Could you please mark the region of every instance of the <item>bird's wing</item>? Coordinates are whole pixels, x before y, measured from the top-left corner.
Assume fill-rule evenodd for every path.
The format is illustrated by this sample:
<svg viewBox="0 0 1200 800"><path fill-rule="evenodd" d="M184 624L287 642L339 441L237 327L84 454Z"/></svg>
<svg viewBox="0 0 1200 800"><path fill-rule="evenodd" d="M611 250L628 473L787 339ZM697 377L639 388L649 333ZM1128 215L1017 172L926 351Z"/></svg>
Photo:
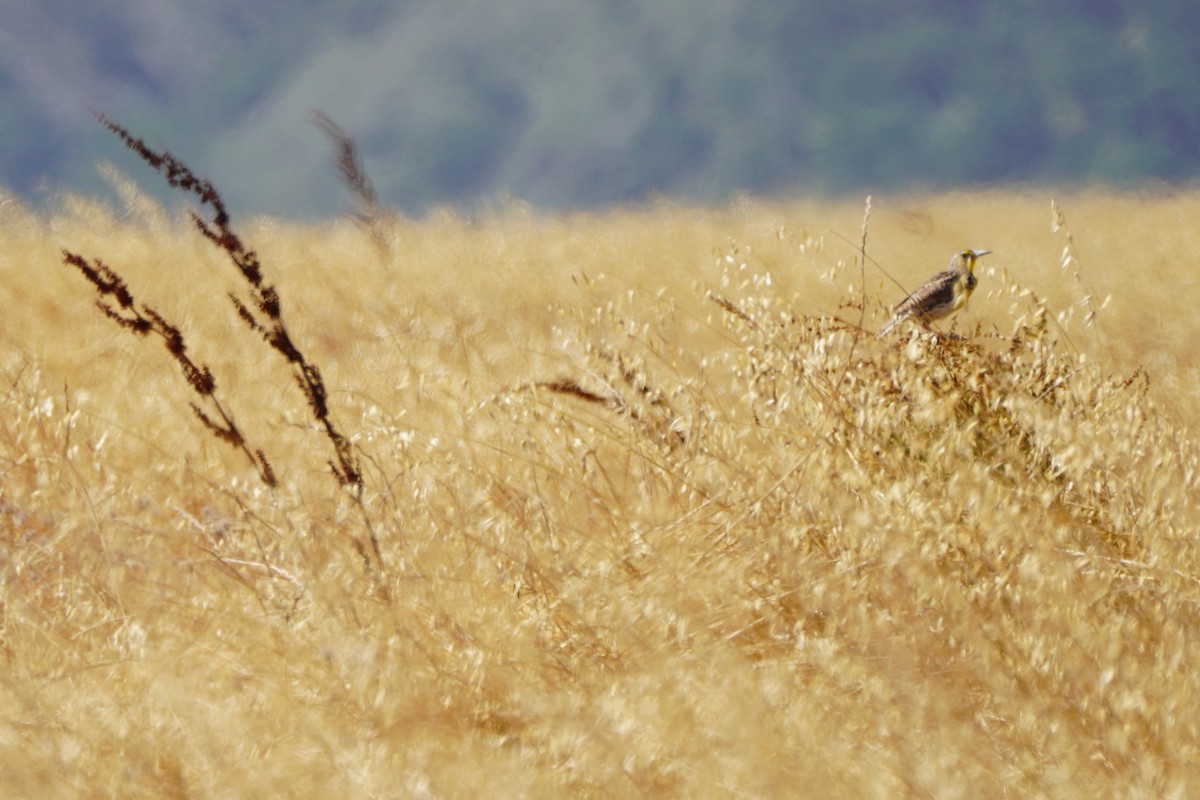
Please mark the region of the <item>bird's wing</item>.
<svg viewBox="0 0 1200 800"><path fill-rule="evenodd" d="M894 313L898 316L902 315L921 314L923 310L939 306L953 304L955 284L960 274L959 270L951 268L937 274L921 287L916 290L895 307Z"/></svg>

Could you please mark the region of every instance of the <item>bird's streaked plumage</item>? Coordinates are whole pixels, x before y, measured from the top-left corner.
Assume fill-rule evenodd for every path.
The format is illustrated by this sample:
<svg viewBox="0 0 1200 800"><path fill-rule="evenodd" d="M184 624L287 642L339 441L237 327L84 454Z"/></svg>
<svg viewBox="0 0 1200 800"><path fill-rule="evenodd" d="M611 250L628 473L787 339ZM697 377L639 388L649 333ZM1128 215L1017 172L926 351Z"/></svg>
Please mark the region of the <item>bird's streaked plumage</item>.
<svg viewBox="0 0 1200 800"><path fill-rule="evenodd" d="M914 318L926 326L931 322L948 316L964 306L978 283L973 271L977 260L991 251L963 250L951 259L949 268L935 275L921 287L912 293L895 307L892 318L877 335L882 338L895 326L907 319Z"/></svg>

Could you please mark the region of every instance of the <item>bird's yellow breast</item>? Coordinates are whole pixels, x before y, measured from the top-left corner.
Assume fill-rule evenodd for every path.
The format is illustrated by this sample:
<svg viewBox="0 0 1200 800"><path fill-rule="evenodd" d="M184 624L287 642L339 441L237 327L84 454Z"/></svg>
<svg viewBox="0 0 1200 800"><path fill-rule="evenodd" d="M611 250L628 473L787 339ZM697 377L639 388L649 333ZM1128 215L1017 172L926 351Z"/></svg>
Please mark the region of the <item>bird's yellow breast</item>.
<svg viewBox="0 0 1200 800"><path fill-rule="evenodd" d="M955 293L954 306L955 310L960 309L965 304L976 287L978 282L973 273L968 272L963 274L959 280L955 282Z"/></svg>

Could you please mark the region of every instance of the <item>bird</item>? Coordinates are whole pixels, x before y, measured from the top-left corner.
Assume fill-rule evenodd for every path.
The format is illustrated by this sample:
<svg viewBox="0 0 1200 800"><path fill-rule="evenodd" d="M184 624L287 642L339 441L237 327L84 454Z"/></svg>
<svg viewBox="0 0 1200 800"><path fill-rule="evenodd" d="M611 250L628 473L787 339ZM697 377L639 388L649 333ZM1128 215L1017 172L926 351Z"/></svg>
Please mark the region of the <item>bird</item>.
<svg viewBox="0 0 1200 800"><path fill-rule="evenodd" d="M894 308L892 318L876 335L881 339L895 326L907 319L914 318L927 327L930 322L947 317L964 306L978 282L974 274L976 260L992 251L985 250L963 250L953 256L947 269L936 274L922 286L910 294Z"/></svg>

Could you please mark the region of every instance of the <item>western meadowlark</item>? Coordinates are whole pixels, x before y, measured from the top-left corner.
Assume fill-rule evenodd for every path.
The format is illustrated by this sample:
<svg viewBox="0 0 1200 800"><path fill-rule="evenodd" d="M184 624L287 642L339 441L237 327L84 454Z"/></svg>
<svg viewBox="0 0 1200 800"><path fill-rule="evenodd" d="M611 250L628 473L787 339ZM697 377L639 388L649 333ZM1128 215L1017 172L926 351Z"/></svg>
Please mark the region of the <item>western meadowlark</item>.
<svg viewBox="0 0 1200 800"><path fill-rule="evenodd" d="M928 326L929 322L947 317L964 306L978 283L973 271L977 260L991 251L963 250L951 259L949 268L935 275L921 287L913 292L895 307L891 320L880 330L878 337L882 338L896 325L911 317Z"/></svg>

